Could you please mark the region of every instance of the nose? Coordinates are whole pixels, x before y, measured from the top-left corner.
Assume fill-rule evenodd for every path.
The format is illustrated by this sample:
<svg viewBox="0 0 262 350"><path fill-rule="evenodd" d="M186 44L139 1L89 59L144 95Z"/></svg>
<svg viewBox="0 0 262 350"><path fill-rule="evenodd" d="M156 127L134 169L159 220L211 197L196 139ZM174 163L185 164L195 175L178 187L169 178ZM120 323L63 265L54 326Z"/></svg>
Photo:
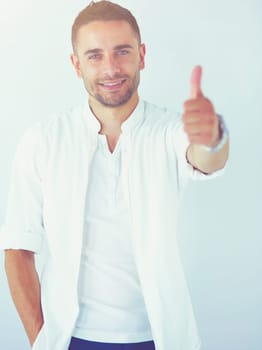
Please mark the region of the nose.
<svg viewBox="0 0 262 350"><path fill-rule="evenodd" d="M110 77L114 77L116 75L114 74L120 73L120 68L119 63L116 57L113 56L115 55L106 55L104 56L103 65L103 74L106 75Z"/></svg>

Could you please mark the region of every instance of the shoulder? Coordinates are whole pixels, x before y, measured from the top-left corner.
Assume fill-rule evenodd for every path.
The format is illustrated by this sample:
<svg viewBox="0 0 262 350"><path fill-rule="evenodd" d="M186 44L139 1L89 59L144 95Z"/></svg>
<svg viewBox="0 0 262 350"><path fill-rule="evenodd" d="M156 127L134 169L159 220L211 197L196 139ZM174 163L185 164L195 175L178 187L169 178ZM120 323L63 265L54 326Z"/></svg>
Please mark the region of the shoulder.
<svg viewBox="0 0 262 350"><path fill-rule="evenodd" d="M36 127L42 129L42 131L48 134L51 133L55 132L59 132L61 133L73 128L83 121L83 116L85 105L86 104L80 104L82 105L75 106L65 111L58 113L52 114L48 116L46 120L41 122L36 125Z"/></svg>
<svg viewBox="0 0 262 350"><path fill-rule="evenodd" d="M70 130L73 131L83 120L82 116L84 111L85 105L81 103L81 105L76 106L64 111L57 113L50 114L45 120L38 121L34 123L26 129L22 138L26 137L28 139L40 139L54 135L58 136L69 132Z"/></svg>
<svg viewBox="0 0 262 350"><path fill-rule="evenodd" d="M144 121L146 125L150 125L159 127L161 126L169 128L175 128L181 126L181 115L182 114L177 111L160 106L144 100L142 100L142 101L144 105Z"/></svg>
<svg viewBox="0 0 262 350"><path fill-rule="evenodd" d="M60 113L51 114L44 120L35 122L25 129L18 141L16 149L16 154L20 156L23 154L28 156L33 155L46 154L52 145L59 146L63 142L67 142L72 139L72 135L76 135L78 137L79 130L83 130L83 113L85 105L83 104Z"/></svg>

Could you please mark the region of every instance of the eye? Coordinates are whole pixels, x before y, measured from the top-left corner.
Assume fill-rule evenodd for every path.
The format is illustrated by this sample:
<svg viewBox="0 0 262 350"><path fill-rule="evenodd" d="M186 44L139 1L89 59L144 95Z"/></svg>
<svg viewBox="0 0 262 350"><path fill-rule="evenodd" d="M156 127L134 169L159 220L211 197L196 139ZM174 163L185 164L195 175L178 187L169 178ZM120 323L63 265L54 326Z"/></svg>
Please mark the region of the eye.
<svg viewBox="0 0 262 350"><path fill-rule="evenodd" d="M123 56L130 54L129 53L129 51L125 49L120 50L118 51L118 55Z"/></svg>
<svg viewBox="0 0 262 350"><path fill-rule="evenodd" d="M88 58L90 60L99 60L97 59L101 58L101 54L91 54L93 55L89 55Z"/></svg>

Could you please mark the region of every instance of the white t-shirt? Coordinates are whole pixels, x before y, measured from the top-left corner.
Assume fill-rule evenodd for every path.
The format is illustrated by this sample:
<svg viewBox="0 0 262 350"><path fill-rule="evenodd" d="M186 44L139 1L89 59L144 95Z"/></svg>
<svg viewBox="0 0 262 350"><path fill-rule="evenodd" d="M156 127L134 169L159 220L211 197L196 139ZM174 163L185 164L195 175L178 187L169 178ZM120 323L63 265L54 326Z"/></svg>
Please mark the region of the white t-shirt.
<svg viewBox="0 0 262 350"><path fill-rule="evenodd" d="M134 257L131 234L130 214L124 191L123 170L121 142L121 133L113 153L110 152L105 135L99 134L97 147L90 165L90 176L86 199L86 206L85 225L79 282L79 300L80 310L73 335L78 338L95 341L121 343L132 343L152 340L151 329L137 272Z"/></svg>

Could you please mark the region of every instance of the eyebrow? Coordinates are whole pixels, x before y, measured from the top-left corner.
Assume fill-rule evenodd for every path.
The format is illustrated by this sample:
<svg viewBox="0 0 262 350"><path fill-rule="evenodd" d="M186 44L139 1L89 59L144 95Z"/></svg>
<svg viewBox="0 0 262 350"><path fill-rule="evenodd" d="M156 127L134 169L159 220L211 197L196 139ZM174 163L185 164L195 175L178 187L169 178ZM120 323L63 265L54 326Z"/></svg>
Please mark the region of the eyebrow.
<svg viewBox="0 0 262 350"><path fill-rule="evenodd" d="M93 48L95 49L91 49L84 52L84 55L97 54L103 52L103 49L97 48ZM123 45L118 45L113 48L114 51L125 49L133 49L133 46L132 46L128 44L121 44Z"/></svg>
<svg viewBox="0 0 262 350"><path fill-rule="evenodd" d="M115 47L114 46L114 50L118 50L125 49L130 48L128 49L133 49L133 46L132 46L128 44L122 44L124 45L119 45Z"/></svg>

